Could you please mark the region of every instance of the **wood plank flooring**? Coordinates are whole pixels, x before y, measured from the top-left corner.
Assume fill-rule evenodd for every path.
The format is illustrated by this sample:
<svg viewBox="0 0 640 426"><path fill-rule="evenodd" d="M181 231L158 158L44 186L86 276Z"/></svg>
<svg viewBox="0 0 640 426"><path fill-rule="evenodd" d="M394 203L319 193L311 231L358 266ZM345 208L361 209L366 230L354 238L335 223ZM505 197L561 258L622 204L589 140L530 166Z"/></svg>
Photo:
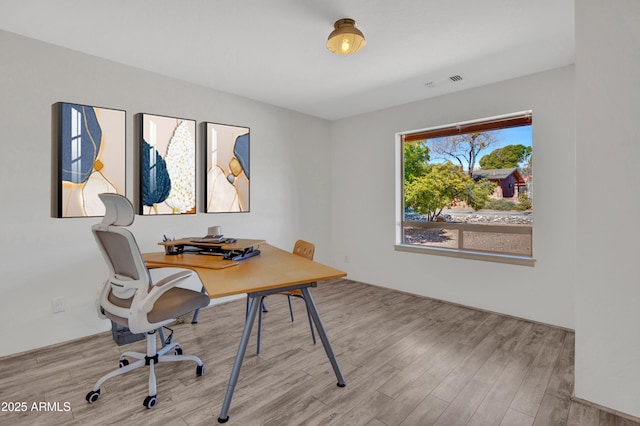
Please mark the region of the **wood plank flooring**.
<svg viewBox="0 0 640 426"><path fill-rule="evenodd" d="M636 423L571 400L573 385L574 334L563 330L347 280L324 282L312 291L348 386L340 389L320 342L313 346L303 302L293 299L295 322L290 321L285 297L271 296L266 300L270 311L264 315L261 354L255 355L255 327L231 407L229 425L509 425L573 425L630 426ZM0 425L214 425L217 421L244 322L245 301L240 300L202 310L199 325L186 323L174 325L175 337L186 353L200 355L206 366L204 377L196 377L194 363L167 363L156 366L158 385L158 407L149 410L141 406L147 392L147 370L141 369L105 382L99 401L90 405L83 398L100 376L117 367L119 355L126 350L144 351L144 341L118 347L108 333L0 359L0 401L4 410L17 409L15 403L27 403L23 412L0 411Z"/></svg>

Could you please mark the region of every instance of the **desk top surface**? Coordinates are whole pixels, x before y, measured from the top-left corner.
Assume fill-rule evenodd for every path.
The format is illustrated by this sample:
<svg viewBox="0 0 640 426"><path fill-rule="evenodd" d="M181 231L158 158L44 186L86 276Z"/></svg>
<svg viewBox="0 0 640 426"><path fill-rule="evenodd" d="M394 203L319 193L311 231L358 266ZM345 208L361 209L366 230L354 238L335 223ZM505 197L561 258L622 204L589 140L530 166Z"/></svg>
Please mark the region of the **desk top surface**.
<svg viewBox="0 0 640 426"><path fill-rule="evenodd" d="M142 254L149 267L181 267L195 270L211 298L268 290L293 285L344 277L346 273L337 269L319 263L277 248L265 243L260 246L261 254L238 262L227 261L218 256L209 256L190 253L168 256L163 253L154 253Z"/></svg>

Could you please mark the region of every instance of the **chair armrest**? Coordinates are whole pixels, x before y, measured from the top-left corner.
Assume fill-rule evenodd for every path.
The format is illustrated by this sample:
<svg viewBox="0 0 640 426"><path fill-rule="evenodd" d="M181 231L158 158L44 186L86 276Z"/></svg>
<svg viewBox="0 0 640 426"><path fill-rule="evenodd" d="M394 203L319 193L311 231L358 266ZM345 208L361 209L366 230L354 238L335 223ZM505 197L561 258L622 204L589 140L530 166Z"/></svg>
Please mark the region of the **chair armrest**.
<svg viewBox="0 0 640 426"><path fill-rule="evenodd" d="M193 276L194 272L186 269L170 275L162 279L153 285L146 297L142 306L143 310L145 314L151 311L156 301L165 293L173 288L178 284L189 277Z"/></svg>

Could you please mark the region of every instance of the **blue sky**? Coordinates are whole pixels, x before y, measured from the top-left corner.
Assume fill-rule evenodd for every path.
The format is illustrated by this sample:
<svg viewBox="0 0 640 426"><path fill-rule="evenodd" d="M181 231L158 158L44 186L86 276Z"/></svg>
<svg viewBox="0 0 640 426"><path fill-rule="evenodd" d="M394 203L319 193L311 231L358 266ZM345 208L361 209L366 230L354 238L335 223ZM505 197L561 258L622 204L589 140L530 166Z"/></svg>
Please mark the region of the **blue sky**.
<svg viewBox="0 0 640 426"><path fill-rule="evenodd" d="M495 131L499 136L500 142L491 149L494 149L503 147L507 145L514 145L521 144L525 146L532 146L532 125L526 126L514 127ZM488 152L482 152L481 156L490 153Z"/></svg>

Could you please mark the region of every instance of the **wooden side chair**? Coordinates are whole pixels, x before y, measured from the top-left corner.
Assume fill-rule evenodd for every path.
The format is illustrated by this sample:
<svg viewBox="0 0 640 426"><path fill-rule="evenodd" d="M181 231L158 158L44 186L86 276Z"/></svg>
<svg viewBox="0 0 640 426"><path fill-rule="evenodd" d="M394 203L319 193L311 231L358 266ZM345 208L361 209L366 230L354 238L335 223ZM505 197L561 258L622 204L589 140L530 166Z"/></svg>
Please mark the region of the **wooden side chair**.
<svg viewBox="0 0 640 426"><path fill-rule="evenodd" d="M304 301L307 308L307 314L312 337L314 345L316 342L315 334L312 320L308 309L307 302L303 295L301 290L292 290L276 293L276 295L283 295L287 296L290 313L290 317L292 322L294 321L294 317L292 308L291 299L293 297L302 299ZM301 256L313 261L315 250L314 244L303 240L298 240L295 244L293 250L293 254ZM259 312L257 339L257 354L260 354L261 331L262 325L262 316L263 312L267 312L266 306L264 304L264 296L262 302L262 308Z"/></svg>

